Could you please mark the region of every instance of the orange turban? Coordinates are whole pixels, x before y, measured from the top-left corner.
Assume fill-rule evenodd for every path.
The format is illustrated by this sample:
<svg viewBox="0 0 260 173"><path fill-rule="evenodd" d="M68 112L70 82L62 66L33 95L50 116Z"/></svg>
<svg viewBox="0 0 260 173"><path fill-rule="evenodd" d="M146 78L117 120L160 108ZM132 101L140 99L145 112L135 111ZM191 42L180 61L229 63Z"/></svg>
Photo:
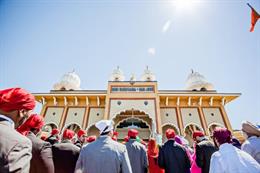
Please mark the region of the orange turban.
<svg viewBox="0 0 260 173"><path fill-rule="evenodd" d="M175 131L172 129L167 129L165 133L166 133L167 140L168 139L170 139L175 137Z"/></svg>
<svg viewBox="0 0 260 173"><path fill-rule="evenodd" d="M24 132L27 132L31 130L31 129L35 129L39 130L43 127L44 123L42 116L36 114L32 114L22 125L17 128L17 131L23 134L27 134Z"/></svg>
<svg viewBox="0 0 260 173"><path fill-rule="evenodd" d="M80 129L77 134L79 138L83 135L87 134L86 133L84 130Z"/></svg>
<svg viewBox="0 0 260 173"><path fill-rule="evenodd" d="M24 109L27 110L33 110L36 104L35 103L35 99L33 95L21 88L8 88L10 89L0 90L0 109L6 112L10 112L11 111Z"/></svg>
<svg viewBox="0 0 260 173"><path fill-rule="evenodd" d="M74 135L74 131L67 129L65 130L64 130L63 134L63 138L70 139L72 139Z"/></svg>
<svg viewBox="0 0 260 173"><path fill-rule="evenodd" d="M129 129L128 132L128 136L131 138L136 138L138 134L138 131L134 129Z"/></svg>

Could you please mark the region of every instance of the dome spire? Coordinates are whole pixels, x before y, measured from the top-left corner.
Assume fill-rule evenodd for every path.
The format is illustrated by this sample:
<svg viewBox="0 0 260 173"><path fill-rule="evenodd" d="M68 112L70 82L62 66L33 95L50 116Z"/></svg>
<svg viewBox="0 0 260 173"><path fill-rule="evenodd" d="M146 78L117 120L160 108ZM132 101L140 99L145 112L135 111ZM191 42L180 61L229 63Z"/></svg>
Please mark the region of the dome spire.
<svg viewBox="0 0 260 173"><path fill-rule="evenodd" d="M147 65L145 70L144 71L143 75L141 76L141 80L144 81L155 81L156 80L155 76L151 71L149 68L149 66Z"/></svg>
<svg viewBox="0 0 260 173"><path fill-rule="evenodd" d="M60 81L58 83L54 84L53 89L56 90L80 90L80 86L81 82L80 78L76 73L74 68L72 72L68 72L67 74L64 74Z"/></svg>
<svg viewBox="0 0 260 173"><path fill-rule="evenodd" d="M119 66L117 66L117 68L113 70L113 72L110 77L110 81L124 81L125 78L123 73Z"/></svg>
<svg viewBox="0 0 260 173"><path fill-rule="evenodd" d="M186 88L187 90L200 91L213 90L213 88L214 88L212 84L207 81L205 77L198 72L196 72L192 69L191 68L191 73L188 77L186 81Z"/></svg>

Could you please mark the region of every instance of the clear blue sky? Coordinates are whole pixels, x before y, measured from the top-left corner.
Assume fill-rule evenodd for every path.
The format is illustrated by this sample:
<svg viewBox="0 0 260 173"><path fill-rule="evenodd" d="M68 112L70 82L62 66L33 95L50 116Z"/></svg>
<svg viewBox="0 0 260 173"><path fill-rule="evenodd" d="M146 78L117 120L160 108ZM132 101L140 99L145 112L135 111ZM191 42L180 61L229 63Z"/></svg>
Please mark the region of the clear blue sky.
<svg viewBox="0 0 260 173"><path fill-rule="evenodd" d="M202 0L194 2L189 8L181 6L178 1L148 0L63 0L0 0L0 88L4 88L18 86L23 87L32 92L48 92L64 73L74 70L80 75L82 81L81 88L86 89L106 89L108 79L113 69L119 64L128 79L133 72L139 78L147 64L156 75L159 85L159 89L184 89L185 81L192 68L201 73L211 82L215 85L215 89L219 92L241 92L242 96L227 106L227 112L234 128L240 128L241 120L249 120L255 123L260 121L260 20L257 24L253 33L249 33L250 21L250 9L245 3L249 2L260 13L260 0Z"/></svg>

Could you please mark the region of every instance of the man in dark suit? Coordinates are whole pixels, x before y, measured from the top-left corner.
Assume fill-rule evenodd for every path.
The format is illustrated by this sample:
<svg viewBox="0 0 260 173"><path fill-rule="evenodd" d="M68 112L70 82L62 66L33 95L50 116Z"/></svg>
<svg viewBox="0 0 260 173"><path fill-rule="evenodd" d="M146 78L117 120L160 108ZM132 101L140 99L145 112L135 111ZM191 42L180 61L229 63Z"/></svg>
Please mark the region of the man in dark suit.
<svg viewBox="0 0 260 173"><path fill-rule="evenodd" d="M196 143L196 162L199 168L200 167L202 171L202 173L209 173L210 163L211 157L214 152L218 150L217 149L212 142L205 138L205 136L203 132L199 131L195 131L193 134L193 139Z"/></svg>
<svg viewBox="0 0 260 173"><path fill-rule="evenodd" d="M187 153L184 147L180 145L174 140L175 136L175 133L173 129L167 129L166 132L166 136L168 140L168 141L164 143L164 145L160 148L159 152L158 163L161 168L165 169L165 173L189 173L190 169L190 161L188 157Z"/></svg>
<svg viewBox="0 0 260 173"><path fill-rule="evenodd" d="M30 140L16 131L15 128L22 124L30 115L35 106L35 101L34 96L23 89L19 88L8 88L10 89L0 90L0 173L10 173L8 172L16 173L27 173L29 172L31 156L32 145Z"/></svg>
<svg viewBox="0 0 260 173"><path fill-rule="evenodd" d="M44 124L43 118L40 115L34 114L28 118L25 123L20 126L20 127L16 130L25 135L31 140L32 144L32 156L30 169L30 173L54 173L54 166L52 152L51 144L40 139L35 136L41 131L41 129Z"/></svg>
<svg viewBox="0 0 260 173"><path fill-rule="evenodd" d="M75 169L76 163L78 159L80 151L80 148L73 144L72 141L71 141L74 135L74 132L68 129L65 129L63 133L62 142L57 144L54 144L52 147L54 164L55 166L55 173L73 173Z"/></svg>

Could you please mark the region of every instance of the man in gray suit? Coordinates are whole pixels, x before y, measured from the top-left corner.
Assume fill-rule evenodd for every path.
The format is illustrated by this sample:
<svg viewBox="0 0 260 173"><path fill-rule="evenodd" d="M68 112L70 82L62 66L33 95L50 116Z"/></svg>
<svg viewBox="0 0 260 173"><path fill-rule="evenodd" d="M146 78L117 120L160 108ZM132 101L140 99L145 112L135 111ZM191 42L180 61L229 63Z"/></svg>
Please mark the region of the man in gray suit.
<svg viewBox="0 0 260 173"><path fill-rule="evenodd" d="M15 128L22 124L30 115L35 106L35 100L33 95L24 90L20 88L9 88L11 89L0 90L0 173L10 173L8 172L16 173L27 173L29 172L31 156L32 144L30 140L16 131Z"/></svg>
<svg viewBox="0 0 260 173"><path fill-rule="evenodd" d="M82 148L79 158L76 165L75 173L132 173L131 167L128 156L127 151L125 146L111 139L113 132L113 122L110 120L101 120L94 125L99 129L100 133L100 137L96 141L89 144Z"/></svg>
<svg viewBox="0 0 260 173"><path fill-rule="evenodd" d="M148 161L147 157L146 150L145 146L141 144L142 143L136 141L136 138L138 134L138 131L134 129L129 129L128 132L129 140L126 144L126 146L128 153L132 169L133 172L136 173L147 173L148 171Z"/></svg>

